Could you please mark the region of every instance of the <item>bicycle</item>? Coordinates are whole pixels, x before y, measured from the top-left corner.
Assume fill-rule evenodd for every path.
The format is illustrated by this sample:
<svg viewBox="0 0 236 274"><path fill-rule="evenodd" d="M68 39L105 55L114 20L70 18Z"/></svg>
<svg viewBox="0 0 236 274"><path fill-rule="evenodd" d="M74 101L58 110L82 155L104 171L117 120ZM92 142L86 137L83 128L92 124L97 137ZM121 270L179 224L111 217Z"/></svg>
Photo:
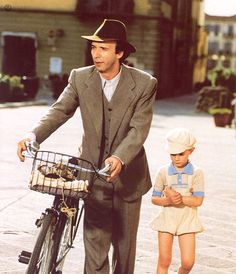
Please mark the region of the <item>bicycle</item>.
<svg viewBox="0 0 236 274"><path fill-rule="evenodd" d="M100 170L96 169L92 163L84 159L61 153L39 150L39 146L34 142L30 142L26 144L27 149L24 153L25 157L32 158L33 160L29 188L34 191L50 194L55 196L52 206L45 209L40 218L36 220L36 225L40 230L32 252L25 251L23 250L19 256L18 261L22 263L28 264L26 274L61 274L66 255L73 246L73 242L77 232L84 208L83 202L80 208L80 202L87 198L91 191L95 179L99 177L104 180L106 176L109 176L108 172L110 167L109 165Z"/></svg>

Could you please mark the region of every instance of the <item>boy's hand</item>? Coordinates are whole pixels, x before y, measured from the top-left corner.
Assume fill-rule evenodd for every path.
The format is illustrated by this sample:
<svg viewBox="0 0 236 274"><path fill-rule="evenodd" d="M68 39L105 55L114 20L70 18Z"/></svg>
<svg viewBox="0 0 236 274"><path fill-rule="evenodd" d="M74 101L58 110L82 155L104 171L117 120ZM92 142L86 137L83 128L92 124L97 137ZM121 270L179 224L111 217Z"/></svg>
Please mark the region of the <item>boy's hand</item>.
<svg viewBox="0 0 236 274"><path fill-rule="evenodd" d="M172 187L166 187L164 191L164 192L166 196L167 197L171 197L169 196L173 195L177 193Z"/></svg>
<svg viewBox="0 0 236 274"><path fill-rule="evenodd" d="M176 191L172 188L171 187L167 187L165 191L166 197L169 199L170 205L177 206L182 204L183 203L182 199L182 195L178 192Z"/></svg>

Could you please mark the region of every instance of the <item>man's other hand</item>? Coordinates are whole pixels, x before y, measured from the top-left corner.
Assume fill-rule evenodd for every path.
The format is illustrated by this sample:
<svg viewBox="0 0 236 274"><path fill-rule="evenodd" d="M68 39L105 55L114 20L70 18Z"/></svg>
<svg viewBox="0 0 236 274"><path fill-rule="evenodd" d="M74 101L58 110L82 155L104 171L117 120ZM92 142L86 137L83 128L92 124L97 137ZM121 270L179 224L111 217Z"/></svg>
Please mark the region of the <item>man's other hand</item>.
<svg viewBox="0 0 236 274"><path fill-rule="evenodd" d="M107 177L107 182L112 182L119 174L122 168L122 164L118 157L110 156L112 157L107 158L105 161L105 165L109 165L108 164L111 166L109 171L111 176Z"/></svg>

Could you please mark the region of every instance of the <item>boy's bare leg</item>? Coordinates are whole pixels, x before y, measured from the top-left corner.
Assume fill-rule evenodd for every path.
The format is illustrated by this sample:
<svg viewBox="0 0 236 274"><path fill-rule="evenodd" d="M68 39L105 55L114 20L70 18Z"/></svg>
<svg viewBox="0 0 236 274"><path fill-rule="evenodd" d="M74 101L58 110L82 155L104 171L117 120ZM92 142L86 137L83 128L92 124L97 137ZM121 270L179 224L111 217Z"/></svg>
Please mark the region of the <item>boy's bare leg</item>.
<svg viewBox="0 0 236 274"><path fill-rule="evenodd" d="M172 254L173 238L174 237L172 234L164 232L158 232L158 240L159 254L157 270L156 274L168 274L168 270L171 263L172 258Z"/></svg>
<svg viewBox="0 0 236 274"><path fill-rule="evenodd" d="M195 260L195 233L187 233L189 234L184 234L179 236L178 238L179 240L179 244L181 255L181 264L178 271L178 274L188 274L191 270L194 264Z"/></svg>

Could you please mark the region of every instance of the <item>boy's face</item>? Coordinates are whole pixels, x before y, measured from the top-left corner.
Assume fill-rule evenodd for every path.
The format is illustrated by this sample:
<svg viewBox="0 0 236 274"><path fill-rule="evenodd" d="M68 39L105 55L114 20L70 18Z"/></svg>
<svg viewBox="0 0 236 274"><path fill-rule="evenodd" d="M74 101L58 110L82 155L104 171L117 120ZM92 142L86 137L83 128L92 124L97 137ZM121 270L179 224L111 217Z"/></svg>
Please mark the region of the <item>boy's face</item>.
<svg viewBox="0 0 236 274"><path fill-rule="evenodd" d="M177 168L183 168L188 162L189 157L192 152L193 152L194 148L192 148L192 149L184 151L184 152L177 154L170 154L170 157L174 166Z"/></svg>

